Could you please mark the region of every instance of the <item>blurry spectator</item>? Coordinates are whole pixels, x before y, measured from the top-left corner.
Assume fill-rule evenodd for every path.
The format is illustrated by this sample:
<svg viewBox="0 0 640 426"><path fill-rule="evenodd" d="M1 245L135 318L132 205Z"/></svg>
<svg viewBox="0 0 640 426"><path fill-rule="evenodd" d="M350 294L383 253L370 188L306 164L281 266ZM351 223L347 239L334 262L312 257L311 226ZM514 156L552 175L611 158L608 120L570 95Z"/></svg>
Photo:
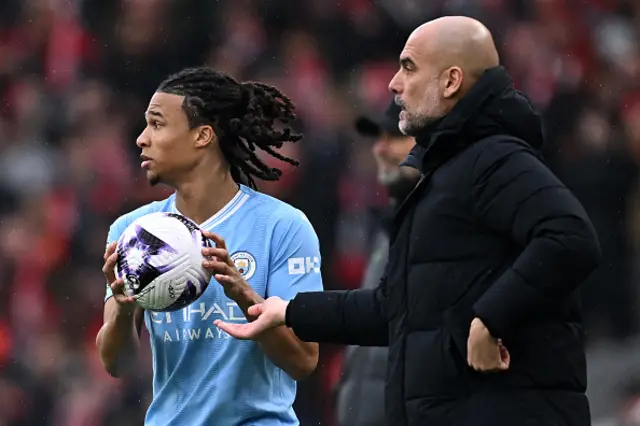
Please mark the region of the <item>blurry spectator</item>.
<svg viewBox="0 0 640 426"><path fill-rule="evenodd" d="M408 155L415 144L414 138L403 135L398 126L401 108L392 101L383 114L377 114L373 117L361 116L356 122L357 131L362 136L372 139L373 144L371 150L376 161L378 181L388 190L390 204L380 211L374 212L376 219L369 232L370 255L361 287L374 289L378 286L387 263L389 247L389 231L395 207L406 197L416 184L419 176L414 169L400 168L400 164ZM347 348L341 378L336 389L336 413L339 426L373 426L385 424L384 397L388 351L386 347L365 347L353 346Z"/></svg>
<svg viewBox="0 0 640 426"><path fill-rule="evenodd" d="M594 108L584 108L577 121L575 136L570 143L563 146L565 153L561 163L557 165L559 177L575 194L587 211L597 231L603 254L601 265L590 277L583 287L584 313L589 335L596 334L602 325L608 327L604 335L625 339L636 333L637 320L634 316L637 292L631 279L632 258L627 234L629 228L627 213L630 196L638 178L636 162L625 151L623 135L615 132L605 114Z"/></svg>

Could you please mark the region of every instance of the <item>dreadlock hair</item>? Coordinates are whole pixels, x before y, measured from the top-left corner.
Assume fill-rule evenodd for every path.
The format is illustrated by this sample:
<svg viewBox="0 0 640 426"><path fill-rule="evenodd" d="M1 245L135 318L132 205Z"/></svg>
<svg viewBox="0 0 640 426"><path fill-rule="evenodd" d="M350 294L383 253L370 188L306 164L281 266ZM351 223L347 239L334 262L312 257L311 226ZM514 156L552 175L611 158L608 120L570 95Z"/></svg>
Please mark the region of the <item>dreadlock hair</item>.
<svg viewBox="0 0 640 426"><path fill-rule="evenodd" d="M217 135L221 150L230 166L231 174L235 181L256 188L254 177L265 181L277 181L283 173L280 169L268 167L258 156L256 152L257 148L282 161L295 166L300 165L297 160L282 155L275 150L282 147L285 142L296 142L302 139L303 135L294 133L290 125L297 117L294 113L295 107L292 101L275 87L257 82L240 82L225 73L205 67L185 69L166 78L158 87L157 92L184 96L183 107L191 128L203 125L211 125ZM280 129L274 127L277 122L281 122Z"/></svg>

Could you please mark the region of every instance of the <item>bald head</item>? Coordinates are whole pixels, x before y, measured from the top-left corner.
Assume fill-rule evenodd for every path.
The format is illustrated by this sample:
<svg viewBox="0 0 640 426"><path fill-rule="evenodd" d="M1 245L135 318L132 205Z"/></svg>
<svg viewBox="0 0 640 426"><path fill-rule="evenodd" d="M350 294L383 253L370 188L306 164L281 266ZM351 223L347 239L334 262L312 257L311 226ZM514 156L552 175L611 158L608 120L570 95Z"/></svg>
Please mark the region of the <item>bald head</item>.
<svg viewBox="0 0 640 426"><path fill-rule="evenodd" d="M487 70L499 65L499 58L492 35L484 25L475 19L461 16L447 16L430 21L415 29L409 37L400 56L400 69L391 82L389 87L404 108L400 122L400 129L407 134L414 135L423 127L446 114L483 74Z"/></svg>
<svg viewBox="0 0 640 426"><path fill-rule="evenodd" d="M475 19L461 16L447 16L430 21L415 29L408 39L406 44L414 45L418 51L422 50L424 54L437 59L443 69L452 66L458 66L472 77L479 78L484 71L499 65L499 58L492 35L484 25Z"/></svg>

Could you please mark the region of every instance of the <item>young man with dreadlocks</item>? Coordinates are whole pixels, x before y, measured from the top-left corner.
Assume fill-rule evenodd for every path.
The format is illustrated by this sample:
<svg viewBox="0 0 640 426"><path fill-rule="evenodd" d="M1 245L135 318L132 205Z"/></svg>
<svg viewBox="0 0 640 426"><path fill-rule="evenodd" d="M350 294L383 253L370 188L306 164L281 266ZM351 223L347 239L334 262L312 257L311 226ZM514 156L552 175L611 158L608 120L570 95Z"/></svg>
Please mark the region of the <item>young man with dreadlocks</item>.
<svg viewBox="0 0 640 426"><path fill-rule="evenodd" d="M302 212L285 203L256 191L254 179L277 180L282 171L265 166L256 153L258 149L283 161L297 165L297 161L282 156L275 150L285 143L302 139L288 126L295 119L293 103L276 88L260 83L248 82L240 83L225 74L206 68L182 70L163 81L151 99L145 114L147 125L138 138L143 168L151 185L163 183L175 189L175 193L165 200L151 203L118 218L110 228L103 270L108 282L103 325L97 337L97 347L105 369L116 378L131 371L136 358L143 320L149 332L154 368L153 399L147 412L145 424L150 426L261 425L298 425L292 406L296 391L296 382L310 374L317 367L318 344L301 342L286 326L267 332L256 342L239 342L212 325L216 319L239 323L249 321L248 308L272 295L291 300L297 292L321 290L319 243L314 230ZM202 250L210 259L204 264L214 272L214 282L196 302L180 311L168 313L144 312L123 291L123 282L114 277L115 243L128 225L141 216L159 211L180 213L197 222L216 247Z"/></svg>

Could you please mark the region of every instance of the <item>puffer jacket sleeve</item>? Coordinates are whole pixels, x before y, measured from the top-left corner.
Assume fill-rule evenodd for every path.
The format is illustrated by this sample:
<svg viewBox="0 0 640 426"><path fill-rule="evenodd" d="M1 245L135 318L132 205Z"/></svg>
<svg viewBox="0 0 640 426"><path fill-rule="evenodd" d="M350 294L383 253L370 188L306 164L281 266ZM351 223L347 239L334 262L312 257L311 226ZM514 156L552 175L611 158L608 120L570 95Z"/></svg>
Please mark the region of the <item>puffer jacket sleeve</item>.
<svg viewBox="0 0 640 426"><path fill-rule="evenodd" d="M536 312L551 309L574 291L598 265L600 257L600 248L594 227L580 203L568 189L550 171L526 143L509 139L492 141L484 147L475 162L471 173L473 198L478 219L494 232L510 235L515 244L523 250L514 263L481 297L473 307L474 315L482 320L494 337L500 338L518 327L522 320L535 318Z"/></svg>
<svg viewBox="0 0 640 426"><path fill-rule="evenodd" d="M286 320L287 326L291 327L297 336L304 341L324 343L323 342L351 345L370 346L388 346L388 324L386 314L386 281L383 277L379 286L375 289L363 289L340 291L308 292L299 293L289 303L286 314Z"/></svg>

